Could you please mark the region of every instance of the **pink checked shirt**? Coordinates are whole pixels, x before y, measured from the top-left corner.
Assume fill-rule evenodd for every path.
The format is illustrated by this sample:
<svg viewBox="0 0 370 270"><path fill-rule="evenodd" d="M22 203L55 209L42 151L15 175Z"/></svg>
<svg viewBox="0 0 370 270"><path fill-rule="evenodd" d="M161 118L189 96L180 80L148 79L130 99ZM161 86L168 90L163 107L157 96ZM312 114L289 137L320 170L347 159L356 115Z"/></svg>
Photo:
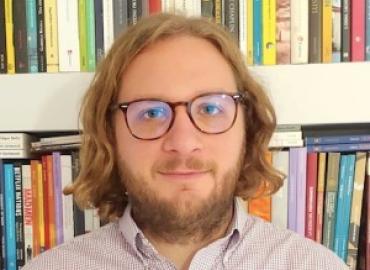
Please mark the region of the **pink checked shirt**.
<svg viewBox="0 0 370 270"><path fill-rule="evenodd" d="M201 270L205 269L220 270L231 270L244 269L263 270L284 269L299 270L303 269L312 270L318 269L323 270L343 270L348 268L334 253L322 246L310 240L304 238L288 230L282 230L269 223L264 222L260 219L246 214L241 204L236 199L233 221L228 234L223 238L216 241L198 251L192 260L189 270ZM123 215L117 222L111 223L91 233L76 238L69 242L59 246L42 254L26 265L22 270L111 270L142 269L175 270L175 265L159 254L149 242L135 223L130 214L130 207L128 206Z"/></svg>

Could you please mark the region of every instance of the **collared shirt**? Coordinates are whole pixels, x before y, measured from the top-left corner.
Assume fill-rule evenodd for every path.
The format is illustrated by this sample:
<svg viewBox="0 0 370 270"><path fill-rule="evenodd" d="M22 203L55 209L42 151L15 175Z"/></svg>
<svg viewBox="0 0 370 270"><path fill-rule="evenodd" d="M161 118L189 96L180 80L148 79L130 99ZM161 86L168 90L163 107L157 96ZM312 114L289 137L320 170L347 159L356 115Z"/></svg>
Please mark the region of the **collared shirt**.
<svg viewBox="0 0 370 270"><path fill-rule="evenodd" d="M291 231L279 229L272 224L255 217L246 214L242 204L235 201L233 219L226 236L199 250L192 259L189 270L235 270L239 269L276 270L290 269L299 270L303 269L312 270L316 269L325 270L343 270L348 268L333 252L310 240L302 237ZM175 265L157 252L155 248L148 240L131 217L129 205L120 219L86 235L80 236L67 243L61 245L40 255L25 266L21 270L112 270L141 269L176 270Z"/></svg>

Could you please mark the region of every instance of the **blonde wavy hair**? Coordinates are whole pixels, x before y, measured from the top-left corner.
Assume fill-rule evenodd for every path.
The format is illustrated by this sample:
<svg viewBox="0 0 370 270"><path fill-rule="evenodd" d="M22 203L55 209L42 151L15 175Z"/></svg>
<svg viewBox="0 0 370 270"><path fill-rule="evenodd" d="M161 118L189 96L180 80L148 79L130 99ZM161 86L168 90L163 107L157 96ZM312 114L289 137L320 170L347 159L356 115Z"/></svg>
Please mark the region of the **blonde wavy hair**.
<svg viewBox="0 0 370 270"><path fill-rule="evenodd" d="M245 108L246 134L246 145L244 162L240 178L237 183L235 195L247 200L257 195L271 194L277 191L282 184L283 176L280 172L273 168L267 160L265 154L268 149L268 143L276 125L276 118L274 110L268 98L261 87L248 72L241 53L236 43L227 30L203 18L187 18L179 15L163 14L158 14L141 19L136 25L129 28L115 41L106 57L98 66L94 77L84 97L80 114L81 122L83 126L82 143L80 154L80 172L74 184L64 190L65 194L73 194L78 205L83 208L92 207L97 208L100 218L104 220L111 220L121 216L127 204L126 189L119 177L115 152L114 131L110 108L117 100L123 73L133 59L137 55L147 46L163 39L181 34L189 35L207 40L216 47L232 67L239 91L245 93L248 98Z"/></svg>

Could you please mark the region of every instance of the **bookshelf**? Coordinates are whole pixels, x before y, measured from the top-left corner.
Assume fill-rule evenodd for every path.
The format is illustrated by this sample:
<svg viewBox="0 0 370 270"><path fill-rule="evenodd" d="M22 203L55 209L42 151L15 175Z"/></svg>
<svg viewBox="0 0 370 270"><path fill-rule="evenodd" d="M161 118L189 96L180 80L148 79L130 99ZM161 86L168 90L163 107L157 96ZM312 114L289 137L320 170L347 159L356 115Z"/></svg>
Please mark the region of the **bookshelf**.
<svg viewBox="0 0 370 270"><path fill-rule="evenodd" d="M318 64L294 65L254 66L249 69L265 87L276 109L279 124L321 125L328 124L370 123L370 111L369 107L370 97L370 62L359 62L357 63ZM13 131L44 132L53 131L75 131L78 127L78 115L81 99L92 78L93 73L47 73L4 75L0 75L0 113L1 117L0 126L0 132Z"/></svg>

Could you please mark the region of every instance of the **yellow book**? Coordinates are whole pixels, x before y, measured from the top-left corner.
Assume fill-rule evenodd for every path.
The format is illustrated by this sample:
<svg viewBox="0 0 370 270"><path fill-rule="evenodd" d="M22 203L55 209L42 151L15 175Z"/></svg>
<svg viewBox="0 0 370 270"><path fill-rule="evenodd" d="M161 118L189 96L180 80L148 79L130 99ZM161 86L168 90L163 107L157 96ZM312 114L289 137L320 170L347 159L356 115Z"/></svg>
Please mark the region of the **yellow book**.
<svg viewBox="0 0 370 270"><path fill-rule="evenodd" d="M332 16L332 1L330 0L325 0L323 1L322 18L322 62L327 63L333 62L332 61L332 23L333 25Z"/></svg>
<svg viewBox="0 0 370 270"><path fill-rule="evenodd" d="M59 62L58 41L58 37L57 14L57 4L56 0L44 0L44 10L45 32L46 58L47 68L47 72L59 72Z"/></svg>
<svg viewBox="0 0 370 270"><path fill-rule="evenodd" d="M253 65L253 0L246 0L247 8L247 64L249 65Z"/></svg>
<svg viewBox="0 0 370 270"><path fill-rule="evenodd" d="M215 0L214 5L215 3L215 22L220 25L222 25L223 22L222 17L222 0Z"/></svg>
<svg viewBox="0 0 370 270"><path fill-rule="evenodd" d="M271 65L276 64L276 0L262 0L262 27L263 49L263 59L262 63L265 65Z"/></svg>
<svg viewBox="0 0 370 270"><path fill-rule="evenodd" d="M12 0L5 0L5 27L6 43L7 65L7 73L12 74L16 73L15 72L15 57L14 38L13 17L13 7Z"/></svg>
<svg viewBox="0 0 370 270"><path fill-rule="evenodd" d="M40 252L46 251L45 250L45 225L44 216L43 193L43 179L42 164L38 162L37 167L37 198L38 224L37 226L39 230L39 236Z"/></svg>
<svg viewBox="0 0 370 270"><path fill-rule="evenodd" d="M78 1L79 5L78 8L79 8L78 12L79 20L79 32L80 52L80 59L81 71L86 71L88 70L87 63L87 35L86 14L86 0L80 0Z"/></svg>

